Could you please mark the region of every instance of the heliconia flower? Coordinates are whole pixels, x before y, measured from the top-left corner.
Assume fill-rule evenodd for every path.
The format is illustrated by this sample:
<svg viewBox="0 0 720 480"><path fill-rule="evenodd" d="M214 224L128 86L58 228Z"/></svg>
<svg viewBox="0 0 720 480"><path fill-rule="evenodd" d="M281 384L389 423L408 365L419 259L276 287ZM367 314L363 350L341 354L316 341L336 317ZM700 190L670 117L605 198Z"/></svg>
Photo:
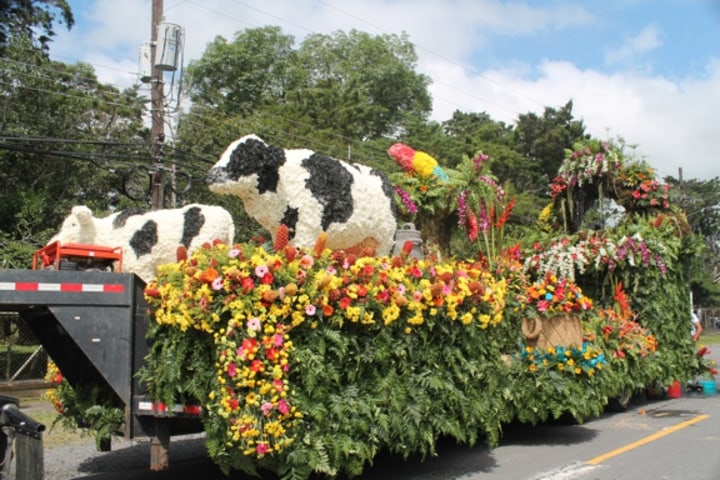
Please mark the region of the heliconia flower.
<svg viewBox="0 0 720 480"><path fill-rule="evenodd" d="M496 223L497 228L502 228L507 221L516 203L515 198L512 198L508 203L503 212L497 220Z"/></svg>
<svg viewBox="0 0 720 480"><path fill-rule="evenodd" d="M467 227L468 233L468 238L470 241L474 241L477 239L479 231L479 227L476 215L472 209L468 207L466 211L467 222L468 228Z"/></svg>

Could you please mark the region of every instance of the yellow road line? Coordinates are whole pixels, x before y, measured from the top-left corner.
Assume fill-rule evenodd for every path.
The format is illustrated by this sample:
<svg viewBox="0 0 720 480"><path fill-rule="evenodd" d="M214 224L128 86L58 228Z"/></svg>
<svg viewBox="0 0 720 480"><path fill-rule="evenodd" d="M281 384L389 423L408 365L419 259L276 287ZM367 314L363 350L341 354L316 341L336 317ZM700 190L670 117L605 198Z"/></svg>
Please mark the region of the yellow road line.
<svg viewBox="0 0 720 480"><path fill-rule="evenodd" d="M710 415L699 415L688 420L650 435L639 440L586 461L587 464L593 465L597 465L608 459L666 436L694 424L704 420L710 417Z"/></svg>

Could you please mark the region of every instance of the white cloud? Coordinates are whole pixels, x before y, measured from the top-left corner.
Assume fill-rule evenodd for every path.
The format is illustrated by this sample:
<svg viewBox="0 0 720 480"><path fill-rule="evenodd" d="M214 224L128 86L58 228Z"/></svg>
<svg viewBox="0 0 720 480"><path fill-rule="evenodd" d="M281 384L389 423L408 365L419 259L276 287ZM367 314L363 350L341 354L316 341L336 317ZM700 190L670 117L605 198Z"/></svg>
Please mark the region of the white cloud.
<svg viewBox="0 0 720 480"><path fill-rule="evenodd" d="M628 62L640 55L653 50L663 45L661 37L661 33L658 27L654 25L648 25L637 35L627 39L621 47L611 50L606 51L605 56L606 63L613 64Z"/></svg>
<svg viewBox="0 0 720 480"><path fill-rule="evenodd" d="M572 99L574 117L583 121L589 134L601 139L622 137L628 145L636 145L635 154L649 162L660 176L678 176L678 168L682 168L685 178L711 178L720 175L720 163L715 160L713 153L717 148L716 113L720 107L720 61L716 60L709 64L706 77L702 79L691 78L675 82L663 78L622 73L606 74L593 70L582 70L567 62L545 62L538 66L539 76L530 80L513 70L484 72L482 77L466 75L463 79L461 73L455 72L452 82L463 87L463 91L480 93L463 97L466 111L486 111L495 119L512 123L516 117L511 111L523 113L531 111L542 114L545 106L559 107ZM440 98L452 97L453 93L436 86L434 90ZM441 114L436 114L439 119L448 118L454 108L446 108Z"/></svg>

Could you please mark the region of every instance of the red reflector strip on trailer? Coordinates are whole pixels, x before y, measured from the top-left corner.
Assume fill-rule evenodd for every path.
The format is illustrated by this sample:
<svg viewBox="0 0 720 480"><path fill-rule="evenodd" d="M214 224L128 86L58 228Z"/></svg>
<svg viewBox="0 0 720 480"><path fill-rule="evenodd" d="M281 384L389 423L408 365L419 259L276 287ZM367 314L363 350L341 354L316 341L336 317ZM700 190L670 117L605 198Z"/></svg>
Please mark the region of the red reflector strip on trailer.
<svg viewBox="0 0 720 480"><path fill-rule="evenodd" d="M167 414L168 413L180 413L192 415L201 415L201 406L197 405L187 405L175 404L169 409L167 405L161 402L155 403L147 401L138 401L138 411Z"/></svg>
<svg viewBox="0 0 720 480"><path fill-rule="evenodd" d="M95 284L73 283L51 283L29 282L0 282L0 291L53 292L108 293L125 293L125 286L122 284Z"/></svg>

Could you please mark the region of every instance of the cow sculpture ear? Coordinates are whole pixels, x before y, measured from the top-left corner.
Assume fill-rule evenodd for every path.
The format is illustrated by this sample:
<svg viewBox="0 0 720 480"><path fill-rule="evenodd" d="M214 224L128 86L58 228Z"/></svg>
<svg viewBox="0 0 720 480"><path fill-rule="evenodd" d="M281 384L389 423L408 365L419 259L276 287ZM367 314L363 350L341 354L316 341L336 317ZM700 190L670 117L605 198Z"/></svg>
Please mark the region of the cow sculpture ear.
<svg viewBox="0 0 720 480"><path fill-rule="evenodd" d="M71 214L78 218L79 221L87 220L92 218L92 211L87 206L81 205L83 206L76 206L72 208Z"/></svg>

